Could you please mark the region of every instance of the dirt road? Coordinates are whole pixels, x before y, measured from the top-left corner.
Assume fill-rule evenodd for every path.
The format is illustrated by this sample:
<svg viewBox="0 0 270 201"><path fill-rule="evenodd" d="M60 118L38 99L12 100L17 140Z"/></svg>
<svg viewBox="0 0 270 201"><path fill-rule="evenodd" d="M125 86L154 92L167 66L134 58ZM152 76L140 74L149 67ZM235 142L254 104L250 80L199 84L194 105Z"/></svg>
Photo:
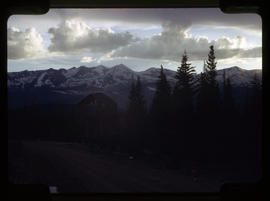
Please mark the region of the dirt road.
<svg viewBox="0 0 270 201"><path fill-rule="evenodd" d="M100 193L123 192L131 192L135 193L140 192L191 192L206 191L211 192L219 190L219 185L217 181L201 178L195 178L192 176L187 176L180 172L175 170L159 169L155 169L141 162L140 159L127 157L113 157L103 154L90 153L84 146L77 144L72 144L52 142L36 142L23 142L23 154L27 169L23 171L25 177L29 177L29 183L44 183L53 186L57 186L59 193L88 193L95 192Z"/></svg>

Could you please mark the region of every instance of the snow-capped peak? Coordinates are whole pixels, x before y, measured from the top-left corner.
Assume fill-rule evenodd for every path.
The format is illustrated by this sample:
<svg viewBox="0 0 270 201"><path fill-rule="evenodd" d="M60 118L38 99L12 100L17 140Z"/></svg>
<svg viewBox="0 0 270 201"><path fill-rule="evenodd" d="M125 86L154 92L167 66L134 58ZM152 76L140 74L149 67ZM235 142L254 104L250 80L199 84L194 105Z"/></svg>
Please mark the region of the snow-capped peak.
<svg viewBox="0 0 270 201"><path fill-rule="evenodd" d="M116 65L110 68L110 71L113 72L121 73L122 72L134 72L132 70L123 64L118 64L120 65Z"/></svg>
<svg viewBox="0 0 270 201"><path fill-rule="evenodd" d="M126 66L122 64L118 65L117 65L110 68L106 74L107 78L109 75L109 77L113 77L113 79L122 80L126 80L132 78L133 75L133 78L136 73Z"/></svg>

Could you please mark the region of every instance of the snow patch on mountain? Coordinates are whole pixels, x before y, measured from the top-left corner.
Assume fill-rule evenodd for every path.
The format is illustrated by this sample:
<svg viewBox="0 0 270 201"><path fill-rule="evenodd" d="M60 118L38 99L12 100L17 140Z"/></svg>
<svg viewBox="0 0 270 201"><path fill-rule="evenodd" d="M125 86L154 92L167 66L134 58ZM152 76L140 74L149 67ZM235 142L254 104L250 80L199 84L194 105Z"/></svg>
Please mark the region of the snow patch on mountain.
<svg viewBox="0 0 270 201"><path fill-rule="evenodd" d="M22 76L21 74L17 73L10 73L12 74L8 74L8 88L16 87L17 88L23 88L21 89L25 88L26 83L27 84L31 84L36 78L36 76L34 75Z"/></svg>
<svg viewBox="0 0 270 201"><path fill-rule="evenodd" d="M48 79L46 79L44 83L45 85L50 86L53 88L56 86L52 83L52 81Z"/></svg>
<svg viewBox="0 0 270 201"><path fill-rule="evenodd" d="M42 81L45 76L46 74L47 76L47 72L45 72L41 74L37 80L36 85L35 83L34 87L40 87L44 84L43 83Z"/></svg>

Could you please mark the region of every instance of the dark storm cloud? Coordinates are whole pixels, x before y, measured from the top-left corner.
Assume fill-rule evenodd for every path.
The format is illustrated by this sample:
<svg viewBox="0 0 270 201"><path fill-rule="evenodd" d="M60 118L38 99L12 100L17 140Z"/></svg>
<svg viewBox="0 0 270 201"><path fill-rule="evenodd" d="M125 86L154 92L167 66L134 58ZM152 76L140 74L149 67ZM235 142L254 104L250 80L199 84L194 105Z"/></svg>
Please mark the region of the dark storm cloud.
<svg viewBox="0 0 270 201"><path fill-rule="evenodd" d="M99 9L85 10L81 9L77 10L76 9L68 10L55 9L49 13L53 16L58 15L59 18L64 19L70 19L75 17L79 17L86 20L111 21L117 21L125 23L150 24L154 23L159 24L168 21L175 23L182 24L195 24L215 26L225 26L248 29L257 31L261 30L261 23L259 15L253 14L227 14L223 13L220 9L214 8L194 9L181 9L173 8L163 9L165 8L160 9Z"/></svg>
<svg viewBox="0 0 270 201"><path fill-rule="evenodd" d="M262 55L262 48L260 47L254 47L256 48L249 49L245 51L240 52L240 57L247 58L252 58L261 57Z"/></svg>

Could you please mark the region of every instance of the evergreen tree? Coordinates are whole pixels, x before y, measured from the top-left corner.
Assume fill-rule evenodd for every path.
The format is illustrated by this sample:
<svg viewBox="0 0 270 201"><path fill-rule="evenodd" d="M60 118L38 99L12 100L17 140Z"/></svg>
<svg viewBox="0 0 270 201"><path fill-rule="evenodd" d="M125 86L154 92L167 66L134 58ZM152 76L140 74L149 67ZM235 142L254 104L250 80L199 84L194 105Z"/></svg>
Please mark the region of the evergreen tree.
<svg viewBox="0 0 270 201"><path fill-rule="evenodd" d="M199 116L201 123L206 124L208 123L206 122L202 122L205 121L207 116L208 118L216 116L216 114L219 114L221 104L219 90L218 84L216 80L216 66L217 62L215 60L214 46L210 46L210 51L208 55L208 60L204 62L203 72L201 74L199 80L199 84L197 90L198 90L196 107L198 116ZM216 118L211 119L214 121L218 119ZM213 122L213 126L216 126L214 122Z"/></svg>
<svg viewBox="0 0 270 201"><path fill-rule="evenodd" d="M260 80L259 79L257 74L255 74L252 83L251 81L252 87L252 93L250 99L250 115L253 127L254 136L258 137L256 138L258 139L261 137L262 133L262 103L263 105L262 98L262 84Z"/></svg>
<svg viewBox="0 0 270 201"><path fill-rule="evenodd" d="M142 93L142 88L140 78L138 75L136 85L132 81L129 97L128 114L133 117L136 118L136 117L141 115L145 115L146 111L145 102L144 97Z"/></svg>
<svg viewBox="0 0 270 201"><path fill-rule="evenodd" d="M193 97L194 93L193 88L194 80L195 68L190 64L192 63L188 63L187 64L188 58L186 51L185 51L182 57L181 66L177 68L176 76L175 76L177 80L173 91L173 96L175 111L178 115L182 113L183 115L187 115L193 112Z"/></svg>
<svg viewBox="0 0 270 201"><path fill-rule="evenodd" d="M202 115L206 113L208 107L209 89L209 85L207 77L206 64L206 63L204 60L203 72L200 73L200 76L198 81L197 90L196 108L197 116L200 116L200 114Z"/></svg>
<svg viewBox="0 0 270 201"><path fill-rule="evenodd" d="M251 94L249 104L249 110L248 108L249 113L248 115L251 128L251 129L257 137L260 135L261 135L262 129L262 86L260 81L258 78L257 74L255 74L253 79L251 83L252 87L251 90Z"/></svg>
<svg viewBox="0 0 270 201"><path fill-rule="evenodd" d="M202 133L197 137L199 144L196 145L200 151L201 156L197 156L203 161L207 161L216 160L217 154L218 156L218 151L217 151L220 146L220 133L217 132L221 125L220 119L222 118L222 114L220 112L220 108L221 104L219 91L218 84L216 78L217 73L216 72L216 66L217 62L215 61L215 57L214 46L210 46L210 49L207 60L204 64L203 71L200 76L198 90L196 106L198 128L197 132ZM204 142L207 143L207 147L204 146Z"/></svg>
<svg viewBox="0 0 270 201"><path fill-rule="evenodd" d="M247 90L245 107L244 108L242 119L242 130L243 135L241 135L241 139L238 140L239 144L241 143L241 149L239 154L239 158L246 162L246 166L248 166L259 172L257 163L258 164L262 163L261 162L262 131L262 86L257 74L255 74L253 79L250 84L251 84L251 88Z"/></svg>
<svg viewBox="0 0 270 201"><path fill-rule="evenodd" d="M164 72L163 66L161 64L160 75L158 76L158 80L156 84L156 90L153 98L152 105L150 110L151 126L151 130L154 134L152 138L155 139L155 145L159 147L157 147L159 151L166 149L168 143L164 143L167 142L169 137L168 135L170 123L171 101L171 87L168 81Z"/></svg>
<svg viewBox="0 0 270 201"><path fill-rule="evenodd" d="M193 148L192 138L193 130L194 104L193 106L194 94L194 78L195 70L191 63L188 63L188 57L186 51L185 51L182 57L181 66L177 68L176 76L175 76L177 80L173 92L173 109L172 114L173 114L172 118L174 133L175 134L172 139L174 144L173 144L175 156L175 163L178 167L180 160L189 159Z"/></svg>
<svg viewBox="0 0 270 201"><path fill-rule="evenodd" d="M134 113L134 111L133 111L135 107L134 107L136 104L136 93L135 84L133 80L132 81L130 91L129 98L128 96L129 100L128 111L130 113Z"/></svg>
<svg viewBox="0 0 270 201"><path fill-rule="evenodd" d="M231 83L229 78L226 78L226 74L224 69L223 78L223 88L224 92L223 105L224 111L227 115L232 117L231 115L236 112L236 109L234 101L232 94L232 88Z"/></svg>
<svg viewBox="0 0 270 201"><path fill-rule="evenodd" d="M151 110L151 114L157 121L157 123L161 123L168 114L170 104L171 88L171 87L168 81L164 72L163 66L161 64L160 75L157 77L159 78L156 84L156 90L153 98Z"/></svg>
<svg viewBox="0 0 270 201"><path fill-rule="evenodd" d="M262 116L262 87L260 82L256 74L255 74L253 79L250 84L251 84L251 88L246 90L245 105L243 111L243 117L248 124L254 126L260 124L259 121L261 120Z"/></svg>
<svg viewBox="0 0 270 201"><path fill-rule="evenodd" d="M220 96L219 91L218 84L216 80L216 74L217 76L216 70L216 66L217 62L215 60L216 56L215 58L214 46L212 45L211 44L210 49L208 56L208 60L206 62L206 70L208 83L209 97L209 105L210 107L208 108L210 112L215 113L217 113L220 109Z"/></svg>
<svg viewBox="0 0 270 201"><path fill-rule="evenodd" d="M239 147L239 141L237 138L241 132L240 128L242 128L237 108L236 108L232 93L232 88L231 83L229 78L226 78L226 72L224 69L223 76L223 95L222 110L220 113L219 121L221 122L220 125L225 125L219 132L214 134L219 136L219 145L217 149L216 147L216 152L219 152L219 156L220 162L228 163L229 162L234 159L237 152L237 148Z"/></svg>
<svg viewBox="0 0 270 201"><path fill-rule="evenodd" d="M137 78L137 82L135 88L135 90L137 106L138 111L136 111L142 115L145 115L146 113L145 99L142 91L142 87L139 75Z"/></svg>
<svg viewBox="0 0 270 201"><path fill-rule="evenodd" d="M258 78L257 74L255 74L253 79L251 83L252 87L251 105L251 107L252 111L253 110L254 115L256 115L256 117L260 117L260 116L262 113L262 88L261 83Z"/></svg>
<svg viewBox="0 0 270 201"><path fill-rule="evenodd" d="M214 50L214 46L212 45L211 44L210 49L208 56L208 60L206 62L206 71L207 71L209 75L210 83L215 82L216 72L216 66L217 62L214 60L216 59Z"/></svg>
<svg viewBox="0 0 270 201"><path fill-rule="evenodd" d="M142 88L140 78L138 75L137 79L136 86L133 81L130 92L129 97L129 103L127 113L127 127L128 125L127 131L130 135L129 134L130 147L133 151L138 150L142 146L142 142L145 129L144 129L146 117L146 113L145 100L142 92Z"/></svg>
<svg viewBox="0 0 270 201"><path fill-rule="evenodd" d="M197 133L195 140L194 139L195 152L193 156L193 159L198 162L203 162L206 157L204 156L208 154L206 152L206 148L204 144L207 143L208 139L208 131L209 127L208 125L209 123L208 118L209 97L210 97L209 92L209 85L207 77L206 67L206 63L204 62L203 72L201 72L198 80L198 84L196 90L197 90L196 103L196 116L195 121L196 127L194 127L194 133Z"/></svg>

